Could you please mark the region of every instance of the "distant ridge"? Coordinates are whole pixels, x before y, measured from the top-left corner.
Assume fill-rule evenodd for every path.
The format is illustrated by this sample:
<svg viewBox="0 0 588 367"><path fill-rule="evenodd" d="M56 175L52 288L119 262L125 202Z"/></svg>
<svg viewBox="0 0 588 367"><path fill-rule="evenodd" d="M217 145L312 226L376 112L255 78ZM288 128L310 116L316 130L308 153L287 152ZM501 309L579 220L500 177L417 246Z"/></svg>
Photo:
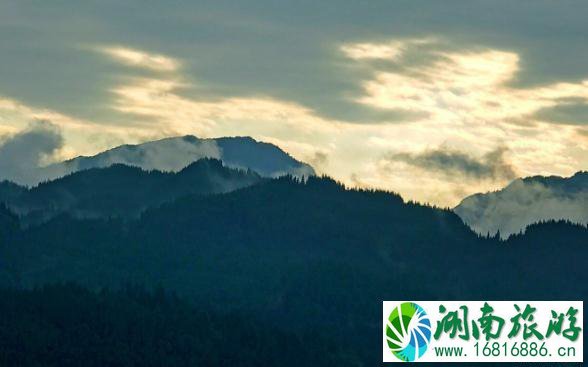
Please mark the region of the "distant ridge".
<svg viewBox="0 0 588 367"><path fill-rule="evenodd" d="M241 170L225 167L220 160L204 158L190 164L178 172L146 171L138 167L116 164L102 168L91 168L78 171L52 181L42 183L30 189L6 182L0 183L0 202L5 202L11 210L22 216L25 224L34 224L43 222L55 216L63 213L79 218L106 218L110 217L135 218L145 209L189 195L202 195L224 193L255 184L264 179L252 170Z"/></svg>
<svg viewBox="0 0 588 367"><path fill-rule="evenodd" d="M129 144L118 146L92 156L81 156L62 162L39 168L37 182L16 182L20 184L35 185L40 182L52 180L80 170L107 167L114 164L123 164L137 167L147 170L157 170L167 172L177 172L191 163L203 158L212 158L220 160L228 167L253 170L263 177L278 177L284 175L290 175L298 177L315 175L314 169L308 164L298 161L275 145L258 141L250 137L227 137L202 139L191 135L167 138L133 145Z"/></svg>
<svg viewBox="0 0 588 367"><path fill-rule="evenodd" d="M464 199L454 210L472 229L481 234L494 234L499 231L503 238L522 231L531 224L543 221L564 219L575 223L584 224L588 223L588 171L580 171L570 177L550 176L536 176L517 179L501 190L495 192L475 194Z"/></svg>

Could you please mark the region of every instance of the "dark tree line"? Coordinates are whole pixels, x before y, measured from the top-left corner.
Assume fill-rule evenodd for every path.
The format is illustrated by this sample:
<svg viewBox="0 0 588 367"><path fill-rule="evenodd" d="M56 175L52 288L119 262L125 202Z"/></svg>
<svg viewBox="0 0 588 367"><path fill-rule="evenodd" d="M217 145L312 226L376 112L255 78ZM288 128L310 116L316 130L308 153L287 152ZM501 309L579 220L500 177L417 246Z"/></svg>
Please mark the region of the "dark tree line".
<svg viewBox="0 0 588 367"><path fill-rule="evenodd" d="M254 329L298 335L320 334L324 340L344 350L343 361L369 365L377 364L381 358L381 300L523 299L534 300L587 299L588 231L585 227L563 222L549 222L531 226L526 233L502 242L498 237L477 236L451 211L405 202L397 195L381 191L349 190L331 179L313 177L303 181L286 177L259 183L233 192L215 195L191 195L148 209L136 220L108 219L79 219L66 212L42 224L21 229L8 210L0 219L0 227L6 235L0 241L0 282L8 287L30 289L49 283L73 281L95 291L102 288L119 289L123 284L161 285L200 309L216 315L236 314L246 320L257 320ZM302 337L294 350L313 350L313 339ZM264 339L252 339L251 349L261 348L269 342ZM341 356L335 349L331 355L336 361ZM313 364L329 364L333 360L327 359ZM276 364L272 359L262 363Z"/></svg>
<svg viewBox="0 0 588 367"><path fill-rule="evenodd" d="M250 366L353 365L354 359L343 348L312 334L295 334L234 314L221 315L202 310L162 290L149 292L137 287L128 287L118 291L103 290L94 292L72 284L41 287L33 290L0 290L0 366L66 367L73 366L97 367L110 366Z"/></svg>

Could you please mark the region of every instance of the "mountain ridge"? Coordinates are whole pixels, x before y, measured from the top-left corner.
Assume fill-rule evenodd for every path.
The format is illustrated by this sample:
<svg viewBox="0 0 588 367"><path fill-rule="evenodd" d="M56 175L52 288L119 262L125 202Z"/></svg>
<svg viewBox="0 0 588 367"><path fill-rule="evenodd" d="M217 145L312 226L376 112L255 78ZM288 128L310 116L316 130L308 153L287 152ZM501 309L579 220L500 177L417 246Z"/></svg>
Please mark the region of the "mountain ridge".
<svg viewBox="0 0 588 367"><path fill-rule="evenodd" d="M471 227L477 232L483 234L494 234L499 231L503 238L524 231L527 226L540 221L562 219L581 224L588 224L588 171L579 171L569 177L553 176L533 176L515 179L502 189L491 192L474 194L463 199L453 210Z"/></svg>
<svg viewBox="0 0 588 367"><path fill-rule="evenodd" d="M80 156L39 168L41 181L51 180L82 169L106 167L118 163L139 167L148 170L156 170L164 172L177 172L191 163L203 158L212 158L221 160L227 166L232 168L251 169L264 177L276 177L289 174L300 177L314 175L316 171L309 165L297 160L274 144L259 141L247 136L208 138L202 139L192 135L187 135L176 137L170 137L138 144L125 144L111 148L91 156Z"/></svg>
<svg viewBox="0 0 588 367"><path fill-rule="evenodd" d="M404 201L399 195L383 191L350 189L329 178L313 176L303 180L286 175L226 193L206 195L188 195L146 210L136 218L125 220L114 218L76 218L65 213L37 226L14 230L14 235L0 233L0 263L0 285L30 289L49 283L78 283L91 289L115 288L125 284L138 284L151 288L161 286L196 304L208 305L214 312L231 313L260 317L262 322L297 333L319 329L338 345L343 345L365 365L381 363L381 300L386 299L582 299L587 297L585 263L587 254L588 228L564 222L550 222L532 226L529 232L502 241L497 238L477 235L452 211ZM13 216L0 216L0 227L13 228Z"/></svg>
<svg viewBox="0 0 588 367"><path fill-rule="evenodd" d="M262 177L252 170L242 170L225 167L221 161L209 158L204 158L190 164L177 172L163 172L155 170L144 170L138 167L121 164L115 164L102 168L89 168L74 172L57 179L41 183L30 189L6 182L0 185L0 198L14 211L23 217L23 221L28 224L37 224L61 213L68 213L77 217L113 217L131 218L136 217L145 209L191 194L200 195L227 192L263 181Z"/></svg>

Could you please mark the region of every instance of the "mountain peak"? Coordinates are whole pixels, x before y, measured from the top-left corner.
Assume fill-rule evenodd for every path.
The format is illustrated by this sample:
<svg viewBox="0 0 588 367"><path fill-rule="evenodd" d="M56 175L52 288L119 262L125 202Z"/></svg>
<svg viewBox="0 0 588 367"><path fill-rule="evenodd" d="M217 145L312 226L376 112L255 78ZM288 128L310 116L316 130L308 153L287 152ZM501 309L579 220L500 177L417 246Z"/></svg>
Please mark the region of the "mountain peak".
<svg viewBox="0 0 588 367"><path fill-rule="evenodd" d="M227 167L254 171L263 177L278 177L284 175L292 175L298 177L306 177L315 175L314 169L309 165L297 160L274 144L258 141L248 136L243 136L212 138L200 138L193 135L170 137L138 144L125 144L107 150L92 156L82 156L40 168L35 182L18 182L19 184L32 185L64 176L70 173L91 168L100 168L118 164L137 167L147 170L156 170L164 172L178 172L194 162L204 158L212 158L220 160Z"/></svg>
<svg viewBox="0 0 588 367"><path fill-rule="evenodd" d="M454 210L472 229L481 234L500 232L504 238L519 232L524 231L526 227L534 223L551 220L567 220L575 223L584 224L588 223L588 172L580 171L569 177L551 176L534 176L516 179L501 190L482 194L475 194L464 199Z"/></svg>

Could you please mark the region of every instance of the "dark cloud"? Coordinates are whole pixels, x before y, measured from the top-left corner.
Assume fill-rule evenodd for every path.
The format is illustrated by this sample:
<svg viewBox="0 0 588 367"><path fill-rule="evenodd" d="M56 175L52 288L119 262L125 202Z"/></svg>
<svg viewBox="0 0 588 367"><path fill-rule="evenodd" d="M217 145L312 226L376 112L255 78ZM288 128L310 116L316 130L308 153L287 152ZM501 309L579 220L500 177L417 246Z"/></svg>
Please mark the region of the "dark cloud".
<svg viewBox="0 0 588 367"><path fill-rule="evenodd" d="M48 121L36 121L26 129L6 139L0 143L0 180L9 180L21 184L30 185L38 182L39 170L42 159L49 157L61 148L63 144L63 139L61 132L57 126Z"/></svg>
<svg viewBox="0 0 588 367"><path fill-rule="evenodd" d="M350 176L350 179L352 183L352 186L358 188L366 187L367 186L362 180L360 176L356 173L352 173Z"/></svg>
<svg viewBox="0 0 588 367"><path fill-rule="evenodd" d="M396 123L415 121L428 118L430 114L424 111L414 111L398 109L379 109L358 104L351 108L341 105L341 108L337 111L333 111L333 113L325 114L326 117L330 117L353 123L366 123L373 124Z"/></svg>
<svg viewBox="0 0 588 367"><path fill-rule="evenodd" d="M475 46L511 50L520 54L523 63L516 83L537 85L566 80L574 81L587 76L588 46L586 42L588 2L584 0L567 0L560 2L548 0L454 0L450 1L428 0L369 1L337 0L305 0L289 2L268 0L170 2L130 0L125 2L107 0L82 2L64 1L56 2L0 1L0 34L11 36L0 37L0 77L3 93L28 104L44 106L76 117L126 122L123 118L108 109L114 76L129 73L128 69L75 47L100 44L119 44L172 56L186 62L183 71L199 86L190 94L206 98L251 95L268 95L278 99L299 102L325 116L360 122L377 118L382 120L399 116L380 116L349 101L363 92L360 82L370 76L370 70L358 68L343 58L338 48L341 43L358 42L384 42L388 40L437 35L448 40L457 49L470 49ZM431 59L421 59L420 53L407 56L407 62L413 67Z"/></svg>
<svg viewBox="0 0 588 367"><path fill-rule="evenodd" d="M556 106L555 107L542 109L535 113L533 117L543 121L555 123L574 125L588 125L588 104L584 103L574 103L572 104L568 104Z"/></svg>
<svg viewBox="0 0 588 367"><path fill-rule="evenodd" d="M323 167L328 161L329 157L327 153L319 151L316 151L312 157L309 161L309 162L313 168L317 169Z"/></svg>
<svg viewBox="0 0 588 367"><path fill-rule="evenodd" d="M460 175L476 179L514 179L517 175L513 167L507 160L505 156L506 148L499 148L488 153L478 158L463 152L446 148L440 148L438 149L426 151L418 154L404 153L397 153L389 154L386 158L391 161L399 161L416 167L451 175Z"/></svg>

